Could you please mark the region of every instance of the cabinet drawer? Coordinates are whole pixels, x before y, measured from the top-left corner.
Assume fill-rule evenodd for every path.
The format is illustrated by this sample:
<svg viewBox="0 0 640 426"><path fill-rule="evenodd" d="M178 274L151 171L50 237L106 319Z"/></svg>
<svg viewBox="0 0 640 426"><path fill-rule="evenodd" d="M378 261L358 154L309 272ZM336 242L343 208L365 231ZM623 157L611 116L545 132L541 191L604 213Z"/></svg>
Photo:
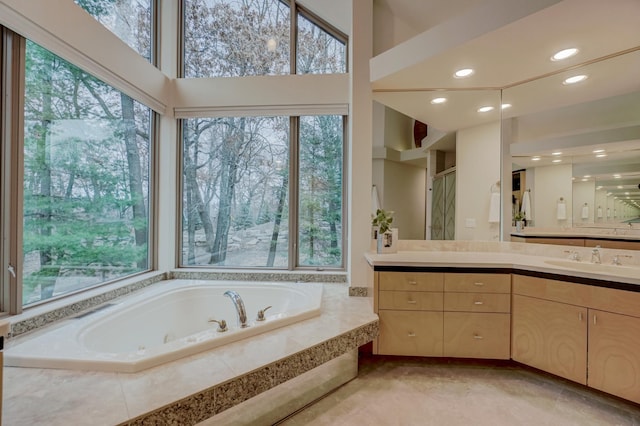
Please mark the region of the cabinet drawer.
<svg viewBox="0 0 640 426"><path fill-rule="evenodd" d="M510 359L510 315L499 313L470 313L444 312L444 356L455 357L485 358L496 359Z"/></svg>
<svg viewBox="0 0 640 426"><path fill-rule="evenodd" d="M399 291L401 290L412 291L443 291L443 273L433 272L379 272L379 290Z"/></svg>
<svg viewBox="0 0 640 426"><path fill-rule="evenodd" d="M558 302L582 306L590 306L592 287L588 285L559 281L543 278L518 275L513 275L513 293L515 294L533 297Z"/></svg>
<svg viewBox="0 0 640 426"><path fill-rule="evenodd" d="M379 309L412 310L443 311L443 292L428 292L392 291L379 291Z"/></svg>
<svg viewBox="0 0 640 426"><path fill-rule="evenodd" d="M449 292L444 294L444 311L474 312L485 312L506 313L510 313L511 299L510 294L486 293L457 293Z"/></svg>
<svg viewBox="0 0 640 426"><path fill-rule="evenodd" d="M379 312L379 321L380 333L378 339L378 353L389 355L430 356L443 356L443 312L394 311L385 310Z"/></svg>
<svg viewBox="0 0 640 426"><path fill-rule="evenodd" d="M444 277L444 289L448 292L473 292L496 293L511 293L511 274L494 274L472 273L446 273Z"/></svg>

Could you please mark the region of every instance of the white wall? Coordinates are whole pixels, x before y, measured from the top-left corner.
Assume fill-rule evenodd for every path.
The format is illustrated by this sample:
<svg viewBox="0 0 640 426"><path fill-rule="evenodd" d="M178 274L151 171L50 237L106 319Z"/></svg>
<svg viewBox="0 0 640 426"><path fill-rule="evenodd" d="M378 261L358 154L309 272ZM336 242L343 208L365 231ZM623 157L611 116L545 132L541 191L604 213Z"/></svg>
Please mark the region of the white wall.
<svg viewBox="0 0 640 426"><path fill-rule="evenodd" d="M595 219L596 210L595 189L595 180L585 182L579 181L574 182L573 185L572 197L573 221L574 226L580 224L593 224ZM582 218L583 209L585 202L587 206L588 218Z"/></svg>
<svg viewBox="0 0 640 426"><path fill-rule="evenodd" d="M535 185L536 191L532 190L531 194L533 207L534 222L536 227L555 227L572 226L572 164L565 165L557 165L542 167L536 167L535 172ZM557 204L562 197L566 205L566 220L557 220Z"/></svg>
<svg viewBox="0 0 640 426"><path fill-rule="evenodd" d="M425 197L426 169L392 161L384 161L384 198L383 205L385 209L394 211L394 220L393 227L398 227L400 239L416 239L421 240L425 238Z"/></svg>
<svg viewBox="0 0 640 426"><path fill-rule="evenodd" d="M458 131L456 145L456 240L498 240L500 231L499 224L492 224L488 223L489 213L489 205L492 186L500 181L501 165L500 147L501 143L499 122L488 124Z"/></svg>

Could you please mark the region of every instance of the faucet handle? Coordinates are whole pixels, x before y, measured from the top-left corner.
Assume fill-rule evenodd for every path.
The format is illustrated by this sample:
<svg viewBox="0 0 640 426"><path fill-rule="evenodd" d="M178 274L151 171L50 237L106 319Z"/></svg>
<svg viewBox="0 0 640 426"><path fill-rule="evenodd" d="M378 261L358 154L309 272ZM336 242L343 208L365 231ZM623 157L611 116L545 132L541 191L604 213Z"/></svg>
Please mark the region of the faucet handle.
<svg viewBox="0 0 640 426"><path fill-rule="evenodd" d="M228 330L226 321L223 319L218 321L218 320L213 319L209 319L208 322L211 323L217 323L218 325L217 331L220 332L224 332Z"/></svg>
<svg viewBox="0 0 640 426"><path fill-rule="evenodd" d="M265 312L273 306L269 306L259 311L258 311L256 320L259 321L265 321Z"/></svg>

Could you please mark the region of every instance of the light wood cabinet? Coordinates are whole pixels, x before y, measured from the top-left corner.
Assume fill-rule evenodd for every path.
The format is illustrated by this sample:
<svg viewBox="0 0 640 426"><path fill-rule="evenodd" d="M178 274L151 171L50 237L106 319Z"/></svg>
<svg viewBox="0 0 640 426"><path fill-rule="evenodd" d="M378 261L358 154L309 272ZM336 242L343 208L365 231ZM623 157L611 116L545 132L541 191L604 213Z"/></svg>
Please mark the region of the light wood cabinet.
<svg viewBox="0 0 640 426"><path fill-rule="evenodd" d="M587 371L587 309L562 303L534 298L529 296L513 295L512 333L512 358L522 363L586 385Z"/></svg>
<svg viewBox="0 0 640 426"><path fill-rule="evenodd" d="M531 277L513 275L512 358L517 361L632 401L640 403L640 293L609 288Z"/></svg>
<svg viewBox="0 0 640 426"><path fill-rule="evenodd" d="M378 272L374 280L376 295L374 306L380 317L380 334L374 346L375 353L384 354L508 359L510 355L510 307L511 274L404 272Z"/></svg>
<svg viewBox="0 0 640 426"><path fill-rule="evenodd" d="M589 368L588 385L597 389L635 402L640 404L640 318L596 310L589 310L589 333L588 364Z"/></svg>
<svg viewBox="0 0 640 426"><path fill-rule="evenodd" d="M378 353L389 355L432 356L440 357L443 353L442 347L443 313L439 312L404 311L382 310L379 312L380 324L380 333L378 339Z"/></svg>

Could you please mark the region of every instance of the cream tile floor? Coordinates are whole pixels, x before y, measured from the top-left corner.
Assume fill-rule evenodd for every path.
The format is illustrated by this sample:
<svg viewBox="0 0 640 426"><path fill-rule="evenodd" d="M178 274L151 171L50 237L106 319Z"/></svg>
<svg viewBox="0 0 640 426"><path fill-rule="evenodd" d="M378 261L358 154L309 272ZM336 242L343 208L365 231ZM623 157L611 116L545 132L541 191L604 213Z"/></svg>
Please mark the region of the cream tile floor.
<svg viewBox="0 0 640 426"><path fill-rule="evenodd" d="M640 425L640 406L586 388L564 380L509 363L492 363L367 356L361 358L358 377L300 412L280 423L285 426L306 425L431 425L446 426L471 425L475 426L528 425L543 426Z"/></svg>

